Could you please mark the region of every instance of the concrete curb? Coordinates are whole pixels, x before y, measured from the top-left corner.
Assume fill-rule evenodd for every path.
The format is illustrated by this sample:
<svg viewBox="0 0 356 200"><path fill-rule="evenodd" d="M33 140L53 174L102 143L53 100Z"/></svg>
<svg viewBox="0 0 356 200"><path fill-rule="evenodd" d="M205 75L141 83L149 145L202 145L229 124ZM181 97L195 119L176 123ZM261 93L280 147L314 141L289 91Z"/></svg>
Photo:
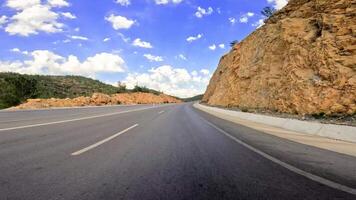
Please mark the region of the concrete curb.
<svg viewBox="0 0 356 200"><path fill-rule="evenodd" d="M356 142L356 127L340 125L325 124L314 122L303 121L295 119L282 118L262 115L250 113L243 113L245 112L227 110L203 105L196 103L198 104L194 104L195 107L202 108L218 113L254 122L281 128L288 130L310 135L316 135L324 137L346 141L351 142Z"/></svg>

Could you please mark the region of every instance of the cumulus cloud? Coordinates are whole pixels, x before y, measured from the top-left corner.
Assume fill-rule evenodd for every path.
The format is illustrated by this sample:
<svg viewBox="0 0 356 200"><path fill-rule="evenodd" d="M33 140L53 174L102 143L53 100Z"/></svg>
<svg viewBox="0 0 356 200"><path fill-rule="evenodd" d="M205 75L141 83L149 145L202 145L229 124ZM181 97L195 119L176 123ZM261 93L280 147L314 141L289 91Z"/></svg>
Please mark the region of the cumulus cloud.
<svg viewBox="0 0 356 200"><path fill-rule="evenodd" d="M86 37L82 36L73 35L68 37L72 38L70 39L77 40L81 40L85 41L90 40Z"/></svg>
<svg viewBox="0 0 356 200"><path fill-rule="evenodd" d="M260 19L256 22L251 25L258 28L259 28L264 25L264 20L266 19L263 18L261 19Z"/></svg>
<svg viewBox="0 0 356 200"><path fill-rule="evenodd" d="M14 48L10 50L11 52L20 53L21 52L19 48Z"/></svg>
<svg viewBox="0 0 356 200"><path fill-rule="evenodd" d="M210 71L206 69L201 69L200 72L204 75L209 75L210 73Z"/></svg>
<svg viewBox="0 0 356 200"><path fill-rule="evenodd" d="M213 12L213 8L211 7L209 7L206 9L199 7L198 7L196 12L195 15L196 17L201 18L204 16L211 15Z"/></svg>
<svg viewBox="0 0 356 200"><path fill-rule="evenodd" d="M171 3L176 4L178 4L182 2L184 0L155 0L155 3L158 5L163 5Z"/></svg>
<svg viewBox="0 0 356 200"><path fill-rule="evenodd" d="M0 17L0 28L1 28L3 24L7 23L8 19L8 17L4 15Z"/></svg>
<svg viewBox="0 0 356 200"><path fill-rule="evenodd" d="M49 5L51 5L53 7L64 7L69 6L69 3L65 0L48 0Z"/></svg>
<svg viewBox="0 0 356 200"><path fill-rule="evenodd" d="M28 36L34 34L38 34L39 32L54 33L63 31L64 24L59 22L60 14L66 18L71 18L76 17L69 13L58 13L57 11L53 11L52 8L58 8L62 7L69 6L68 2L64 0L49 0L43 3L39 0L30 0L32 1L24 0L7 0L5 5L10 8L16 10L16 13L3 23L7 23L5 30L7 32L11 35L15 35Z"/></svg>
<svg viewBox="0 0 356 200"><path fill-rule="evenodd" d="M235 19L237 18L231 17L230 16L229 21L233 26L235 24L237 20Z"/></svg>
<svg viewBox="0 0 356 200"><path fill-rule="evenodd" d="M161 91L167 94L182 97L189 97L200 94L204 93L205 89L209 82L211 75L208 70L201 70L200 72L194 71L189 72L186 68L175 68L169 65L165 65L155 68L153 68L144 73L131 73L127 76L123 82L127 85L128 88L133 88L137 84L141 86L145 86L156 90Z"/></svg>
<svg viewBox="0 0 356 200"><path fill-rule="evenodd" d="M190 43L194 41L202 38L203 36L203 34L199 34L196 36L190 36L186 39L188 43L189 41Z"/></svg>
<svg viewBox="0 0 356 200"><path fill-rule="evenodd" d="M273 6L277 9L280 9L284 7L286 4L287 6L288 0L267 0L269 4L270 3L274 5Z"/></svg>
<svg viewBox="0 0 356 200"><path fill-rule="evenodd" d="M130 0L116 0L115 3L120 4L122 6L127 6L131 4Z"/></svg>
<svg viewBox="0 0 356 200"><path fill-rule="evenodd" d="M105 38L104 37L103 42L107 42L111 40L111 38Z"/></svg>
<svg viewBox="0 0 356 200"><path fill-rule="evenodd" d="M71 19L76 19L76 16L69 12L62 12L61 15L66 18Z"/></svg>
<svg viewBox="0 0 356 200"><path fill-rule="evenodd" d="M178 57L179 58L183 60L187 60L186 56L182 55L184 54L179 54Z"/></svg>
<svg viewBox="0 0 356 200"><path fill-rule="evenodd" d="M29 8L36 5L40 5L41 3L41 1L39 0L30 0L32 1L26 0L7 0L6 4L5 5L10 8L17 10L23 10L27 8Z"/></svg>
<svg viewBox="0 0 356 200"><path fill-rule="evenodd" d="M164 59L160 56L155 56L151 54L144 54L143 56L151 62L155 61L156 62L162 62L163 60Z"/></svg>
<svg viewBox="0 0 356 200"><path fill-rule="evenodd" d="M5 72L13 72L31 74L38 74L61 75L80 75L92 77L95 77L96 73L107 72L124 72L126 68L125 66L125 62L119 55L107 53L99 53L91 57L86 58L82 63L77 57L73 55L69 55L68 57L61 56L53 52L46 50L37 50L29 53L29 59L22 61L0 61L0 71Z"/></svg>
<svg viewBox="0 0 356 200"><path fill-rule="evenodd" d="M122 16L111 14L110 16L104 19L110 22L111 22L112 26L115 30L124 29L128 29L132 27L135 23L135 21Z"/></svg>
<svg viewBox="0 0 356 200"><path fill-rule="evenodd" d="M219 48L224 49L225 49L225 44L219 44Z"/></svg>
<svg viewBox="0 0 356 200"><path fill-rule="evenodd" d="M211 46L210 44L209 49L213 51L216 50L216 45L214 44L212 45Z"/></svg>
<svg viewBox="0 0 356 200"><path fill-rule="evenodd" d="M134 40L132 44L134 46L144 48L153 48L153 45L152 47L151 43L144 41L143 41L139 38L138 38Z"/></svg>
<svg viewBox="0 0 356 200"><path fill-rule="evenodd" d="M23 54L24 55L28 55L28 51L22 51L18 48L14 48L9 50L11 51L11 52Z"/></svg>
<svg viewBox="0 0 356 200"><path fill-rule="evenodd" d="M240 20L239 18L240 23L246 23L250 20L248 19L252 17L255 15L253 12L248 12L244 14L240 17Z"/></svg>

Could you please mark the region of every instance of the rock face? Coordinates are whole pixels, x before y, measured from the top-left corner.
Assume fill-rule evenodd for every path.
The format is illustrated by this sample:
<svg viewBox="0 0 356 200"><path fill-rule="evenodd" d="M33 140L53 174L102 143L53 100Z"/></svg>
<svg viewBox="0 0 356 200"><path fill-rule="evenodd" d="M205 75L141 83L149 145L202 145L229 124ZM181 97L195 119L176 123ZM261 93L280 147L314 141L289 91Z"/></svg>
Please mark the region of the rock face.
<svg viewBox="0 0 356 200"><path fill-rule="evenodd" d="M267 20L265 25L257 30L240 43L235 45L227 55L223 56L212 78L202 101L212 105L257 109L261 109L302 115L306 114L349 115L355 114L356 108L356 0L290 0L288 5Z"/></svg>
<svg viewBox="0 0 356 200"><path fill-rule="evenodd" d="M180 103L181 101L173 97L163 94L157 95L149 93L141 93L125 93L115 94L110 96L105 94L99 93L95 93L90 97L79 97L72 99L66 98L68 99L54 99L56 98L48 99L28 99L27 102L18 106L12 109L36 109L41 108L62 107L66 107L89 106L111 105L124 104L152 104L175 103Z"/></svg>

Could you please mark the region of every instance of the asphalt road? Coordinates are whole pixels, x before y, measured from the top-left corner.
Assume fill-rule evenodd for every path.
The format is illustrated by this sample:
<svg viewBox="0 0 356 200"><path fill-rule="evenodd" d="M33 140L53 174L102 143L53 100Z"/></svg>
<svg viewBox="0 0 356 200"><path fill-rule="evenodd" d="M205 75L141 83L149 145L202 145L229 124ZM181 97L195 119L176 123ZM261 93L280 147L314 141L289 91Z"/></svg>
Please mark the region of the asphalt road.
<svg viewBox="0 0 356 200"><path fill-rule="evenodd" d="M32 111L0 112L0 200L21 199L49 200L70 199L76 200L119 199L139 200L152 199L167 199L171 200L182 199L289 199L356 199L355 195L330 187L296 173L262 156L224 134L228 133L233 137L246 143L263 152L304 171L351 188L356 188L356 158L296 143L279 138L239 125L219 119L197 110L190 104L173 104L175 105L154 106L150 105L102 107Z"/></svg>

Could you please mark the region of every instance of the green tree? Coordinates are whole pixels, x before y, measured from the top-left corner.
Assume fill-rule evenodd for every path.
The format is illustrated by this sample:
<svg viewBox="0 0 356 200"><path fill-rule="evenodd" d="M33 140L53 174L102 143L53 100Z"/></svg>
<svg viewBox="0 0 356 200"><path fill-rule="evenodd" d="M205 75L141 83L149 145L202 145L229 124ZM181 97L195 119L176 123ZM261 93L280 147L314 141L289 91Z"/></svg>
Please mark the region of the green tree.
<svg viewBox="0 0 356 200"><path fill-rule="evenodd" d="M233 47L240 42L237 40L235 40L231 42L230 45L232 47Z"/></svg>
<svg viewBox="0 0 356 200"><path fill-rule="evenodd" d="M268 6L264 8L263 9L261 12L261 14L268 18L270 18L276 11L277 10L271 7Z"/></svg>

